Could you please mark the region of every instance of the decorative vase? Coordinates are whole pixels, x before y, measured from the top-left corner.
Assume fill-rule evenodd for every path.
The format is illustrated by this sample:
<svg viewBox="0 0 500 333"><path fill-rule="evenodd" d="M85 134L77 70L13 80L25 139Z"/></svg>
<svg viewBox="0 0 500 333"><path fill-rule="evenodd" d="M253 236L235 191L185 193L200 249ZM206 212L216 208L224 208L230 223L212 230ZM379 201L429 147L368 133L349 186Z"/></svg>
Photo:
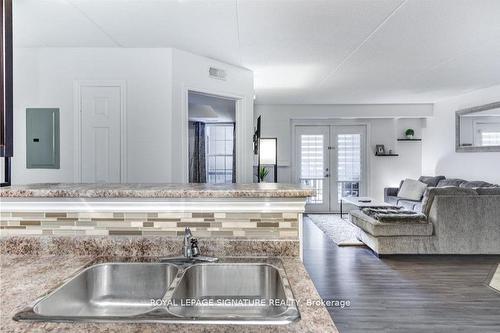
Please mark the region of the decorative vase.
<svg viewBox="0 0 500 333"><path fill-rule="evenodd" d="M413 139L414 137L414 135L406 135L406 138L409 139Z"/></svg>

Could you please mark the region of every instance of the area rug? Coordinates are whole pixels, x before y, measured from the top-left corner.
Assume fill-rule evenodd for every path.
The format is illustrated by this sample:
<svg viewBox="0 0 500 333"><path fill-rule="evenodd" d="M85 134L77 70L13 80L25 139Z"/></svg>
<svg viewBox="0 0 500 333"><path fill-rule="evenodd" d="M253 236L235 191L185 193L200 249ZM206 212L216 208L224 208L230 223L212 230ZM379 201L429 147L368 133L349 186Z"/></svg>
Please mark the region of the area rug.
<svg viewBox="0 0 500 333"><path fill-rule="evenodd" d="M498 292L500 292L500 263L494 270L488 285L490 287Z"/></svg>
<svg viewBox="0 0 500 333"><path fill-rule="evenodd" d="M304 218L308 218L336 244L339 246L364 246L364 244L356 238L355 233L355 227L349 222L343 219L341 219L339 215L333 214L307 214Z"/></svg>

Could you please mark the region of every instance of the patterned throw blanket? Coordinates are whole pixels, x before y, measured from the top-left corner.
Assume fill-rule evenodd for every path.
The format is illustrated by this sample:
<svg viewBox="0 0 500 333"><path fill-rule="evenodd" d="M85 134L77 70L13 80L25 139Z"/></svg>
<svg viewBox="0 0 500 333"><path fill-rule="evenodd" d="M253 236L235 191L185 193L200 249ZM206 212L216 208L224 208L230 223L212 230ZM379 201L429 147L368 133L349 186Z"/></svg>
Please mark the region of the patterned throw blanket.
<svg viewBox="0 0 500 333"><path fill-rule="evenodd" d="M400 222L410 222L427 223L427 218L425 214L412 211L408 210L404 210L399 207L392 207L388 208L366 208L362 209L362 212L371 217L381 222L387 223Z"/></svg>

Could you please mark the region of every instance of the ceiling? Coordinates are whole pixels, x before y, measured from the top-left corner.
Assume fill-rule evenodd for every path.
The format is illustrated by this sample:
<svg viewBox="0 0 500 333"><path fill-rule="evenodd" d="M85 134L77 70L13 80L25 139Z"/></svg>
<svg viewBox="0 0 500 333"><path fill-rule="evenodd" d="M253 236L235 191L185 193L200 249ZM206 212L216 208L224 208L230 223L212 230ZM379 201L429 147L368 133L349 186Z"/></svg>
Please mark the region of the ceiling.
<svg viewBox="0 0 500 333"><path fill-rule="evenodd" d="M257 103L294 104L430 103L500 83L500 0L210 0L15 0L14 5L14 41L16 47L174 47L254 70Z"/></svg>

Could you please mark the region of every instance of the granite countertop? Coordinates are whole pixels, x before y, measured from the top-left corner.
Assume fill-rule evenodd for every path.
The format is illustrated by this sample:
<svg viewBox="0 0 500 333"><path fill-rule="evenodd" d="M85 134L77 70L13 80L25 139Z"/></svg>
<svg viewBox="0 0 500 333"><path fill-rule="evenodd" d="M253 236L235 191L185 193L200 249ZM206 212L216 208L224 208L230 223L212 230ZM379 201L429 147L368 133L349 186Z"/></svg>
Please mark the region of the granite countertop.
<svg viewBox="0 0 500 333"><path fill-rule="evenodd" d="M10 197L15 198L104 198L304 198L313 195L313 190L307 186L292 184L270 183L230 184L219 185L207 184L153 184L131 183L117 184L71 183L36 183L38 184L16 185L0 188L0 197L6 198Z"/></svg>
<svg viewBox="0 0 500 333"><path fill-rule="evenodd" d="M104 332L108 333L147 332L191 332L195 333L208 332L262 333L271 332L338 332L326 308L321 305L307 305L306 300L321 300L302 263L297 259L281 259L285 270L301 314L301 320L287 325L223 325L177 324L162 323L154 324L114 323L60 323L38 322L17 322L11 319L14 314L28 305L40 296L54 288L66 278L88 264L94 258L81 256L35 256L1 255L0 260L1 267L0 274L0 292L2 296L0 302L0 331L5 332Z"/></svg>

